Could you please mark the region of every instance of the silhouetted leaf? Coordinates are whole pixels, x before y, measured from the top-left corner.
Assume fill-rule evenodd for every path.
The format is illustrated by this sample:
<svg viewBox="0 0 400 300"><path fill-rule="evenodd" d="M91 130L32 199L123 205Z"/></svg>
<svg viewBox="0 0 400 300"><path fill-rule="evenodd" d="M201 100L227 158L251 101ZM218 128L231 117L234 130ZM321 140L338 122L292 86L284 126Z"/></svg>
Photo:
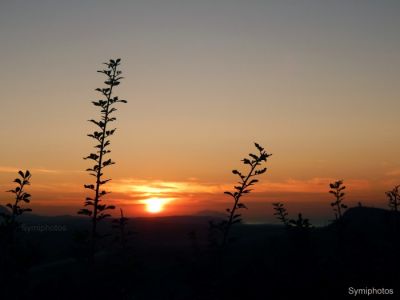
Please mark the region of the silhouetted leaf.
<svg viewBox="0 0 400 300"><path fill-rule="evenodd" d="M242 203L238 203L237 206L239 208L246 208L247 209L246 205Z"/></svg>
<svg viewBox="0 0 400 300"><path fill-rule="evenodd" d="M259 158L257 155L250 153L249 156L253 158L253 159L257 161Z"/></svg>
<svg viewBox="0 0 400 300"><path fill-rule="evenodd" d="M234 196L231 192L227 191L226 191L223 193L231 196L234 197Z"/></svg>
<svg viewBox="0 0 400 300"><path fill-rule="evenodd" d="M248 164L251 165L251 163L249 159L245 158L242 160L244 164Z"/></svg>
<svg viewBox="0 0 400 300"><path fill-rule="evenodd" d="M258 182L258 180L256 179L252 179L249 183L249 185L252 185Z"/></svg>
<svg viewBox="0 0 400 300"><path fill-rule="evenodd" d="M260 175L266 172L267 168L264 168L260 170L256 170L256 174L259 175Z"/></svg>
<svg viewBox="0 0 400 300"><path fill-rule="evenodd" d="M87 189L91 189L94 190L94 185L92 184L86 184L83 186Z"/></svg>
<svg viewBox="0 0 400 300"><path fill-rule="evenodd" d="M257 149L261 152L265 149L258 144L259 143L254 143Z"/></svg>
<svg viewBox="0 0 400 300"><path fill-rule="evenodd" d="M87 209L81 209L78 211L78 215L79 214L90 216L92 215L92 211L91 211Z"/></svg>

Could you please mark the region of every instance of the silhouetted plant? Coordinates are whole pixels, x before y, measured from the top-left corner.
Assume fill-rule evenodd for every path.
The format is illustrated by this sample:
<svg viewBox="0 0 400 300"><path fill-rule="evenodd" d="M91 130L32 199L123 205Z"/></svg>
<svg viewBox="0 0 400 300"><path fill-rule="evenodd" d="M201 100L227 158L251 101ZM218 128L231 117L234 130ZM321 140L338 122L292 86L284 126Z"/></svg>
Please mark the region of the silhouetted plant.
<svg viewBox="0 0 400 300"><path fill-rule="evenodd" d="M267 161L267 158L272 155L268 153L258 143L254 143L259 153L257 154L250 153L248 158L242 160L243 164L249 166L249 170L246 175L235 169L231 172L240 178L238 185L234 186L234 192L227 191L223 192L233 198L233 203L232 208L225 209L228 213L227 220L224 220L217 224L210 222L210 228L212 232L216 231L222 233L222 241L220 245L223 249L229 241L233 241L229 237L229 235L232 225L242 222L241 215L238 210L247 208L245 204L241 202L241 197L251 191L250 187L259 181L254 178L266 172L267 168L257 169L262 163ZM210 239L215 243L218 243L218 238L215 237Z"/></svg>
<svg viewBox="0 0 400 300"><path fill-rule="evenodd" d="M93 160L94 164L92 168L87 169L90 175L95 177L95 184L86 184L83 186L87 189L92 190L94 195L91 197L87 197L84 206L87 207L80 210L78 214L86 215L90 217L92 222L90 236L91 243L90 248L90 257L92 260L96 249L96 241L99 236L97 230L97 223L110 215L107 211L116 208L112 205L101 204L103 198L108 192L100 188L105 184L112 179L104 179L104 169L116 163L109 158L107 159L104 157L112 151L109 150L110 142L110 138L116 130L116 128L108 128L110 123L116 121L116 117L111 117L116 110L115 104L120 103L127 103L127 101L119 99L117 96L113 96L113 88L120 84L121 76L122 72L118 69L121 59L111 60L106 64L106 69L98 71L106 76L105 84L109 87L96 89L104 98L96 101L92 101L93 105L100 109L100 118L97 120L92 119L88 121L99 127L99 131L96 130L92 133L87 135L96 141L95 149L97 150L83 159Z"/></svg>
<svg viewBox="0 0 400 300"><path fill-rule="evenodd" d="M6 210L0 213L3 220L0 226L0 281L3 285L2 294L3 298L21 299L26 289L21 289L21 281L28 285L27 278L27 271L37 259L36 247L30 243L18 238L17 234L21 229L21 222L17 219L26 212L32 211L32 208L27 208L24 204L30 203L31 195L26 192L26 187L30 184L31 174L28 170L18 172L19 177L14 180L16 187L8 191L14 195L14 201L5 205ZM10 291L10 297L7 296Z"/></svg>
<svg viewBox="0 0 400 300"><path fill-rule="evenodd" d="M278 202L272 204L275 211L274 214L280 222L281 221L285 226L289 226L290 221L288 218L288 213L286 209L282 203Z"/></svg>
<svg viewBox="0 0 400 300"><path fill-rule="evenodd" d="M394 211L398 211L398 208L400 204L400 195L399 191L400 185L397 185L391 190L384 193L387 195L389 201L388 202L389 207Z"/></svg>
<svg viewBox="0 0 400 300"><path fill-rule="evenodd" d="M311 222L310 224L309 219L305 218L303 218L301 213L299 213L297 219L293 219L289 220L289 226L294 227L300 229L308 229L312 227Z"/></svg>
<svg viewBox="0 0 400 300"><path fill-rule="evenodd" d="M117 232L117 233L114 239L115 242L119 243L123 252L124 252L128 249L129 237L133 235L132 231L127 230L127 226L128 218L124 217L123 211L124 210L120 209L120 217L116 219L113 220L113 224L112 226Z"/></svg>
<svg viewBox="0 0 400 300"><path fill-rule="evenodd" d="M28 169L26 172L20 171L18 173L20 177L15 179L14 181L18 185L13 189L6 192L14 193L15 197L14 203L10 203L6 204L7 209L10 211L6 213L2 212L0 215L4 220L2 225L5 230L9 235L10 238L12 238L15 231L18 228L19 224L16 219L25 212L32 211L32 208L27 208L21 207L21 202L28 203L30 202L31 195L25 191L25 187L30 184L31 174Z"/></svg>
<svg viewBox="0 0 400 300"><path fill-rule="evenodd" d="M342 217L342 210L346 209L347 207L343 202L345 194L344 192L343 192L346 187L343 184L343 180L339 180L335 182L330 184L330 186L331 190L328 192L334 195L335 199L336 200L330 204L333 208L335 215L335 219L339 221Z"/></svg>
<svg viewBox="0 0 400 300"><path fill-rule="evenodd" d="M287 227L303 229L307 229L312 227L311 222L310 224L309 219L303 218L301 213L298 214L298 218L296 219L289 219L288 217L289 215L286 208L285 209L284 204L278 202L272 204L275 210L274 214L277 218L279 220Z"/></svg>

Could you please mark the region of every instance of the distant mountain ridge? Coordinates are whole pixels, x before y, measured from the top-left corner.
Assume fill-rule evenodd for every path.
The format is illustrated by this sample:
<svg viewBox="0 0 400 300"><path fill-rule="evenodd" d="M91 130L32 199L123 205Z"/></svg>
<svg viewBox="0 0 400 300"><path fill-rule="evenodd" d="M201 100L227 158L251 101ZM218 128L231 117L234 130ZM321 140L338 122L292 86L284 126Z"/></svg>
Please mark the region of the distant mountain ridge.
<svg viewBox="0 0 400 300"><path fill-rule="evenodd" d="M2 205L0 205L0 213L7 213L5 214L10 213L10 211L6 206Z"/></svg>

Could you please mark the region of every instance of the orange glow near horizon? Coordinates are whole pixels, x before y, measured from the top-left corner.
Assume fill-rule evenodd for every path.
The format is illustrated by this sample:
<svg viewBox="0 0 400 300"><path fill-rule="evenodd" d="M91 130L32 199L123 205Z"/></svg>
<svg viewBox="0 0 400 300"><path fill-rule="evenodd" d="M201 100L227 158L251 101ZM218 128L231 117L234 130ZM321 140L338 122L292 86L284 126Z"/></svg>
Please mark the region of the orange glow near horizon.
<svg viewBox="0 0 400 300"><path fill-rule="evenodd" d="M105 199L107 204L112 204L124 209L128 217L164 216L173 215L190 215L205 211L214 212L223 212L227 206L231 205L231 199L222 192L232 190L234 178L231 174L227 180L217 182L207 181L196 178L191 178L173 181L157 179L120 178L111 182L108 187L113 193ZM260 182L255 186L255 190L243 199L250 209L246 213L246 221L273 220L271 203L279 201L285 203L294 211L299 210L313 217L329 215L331 198L328 192L329 188L329 183L335 181L334 177L288 178L273 178L275 173L271 172L260 177ZM34 175L34 183L26 189L34 196L33 201L29 205L33 210L35 214L56 215L75 215L87 193L76 180L85 180L84 174L76 172L71 173L59 171L52 173L35 168L31 168ZM345 178L346 192L346 203L352 206L360 202L364 205L368 205L386 208L386 198L384 192L400 181L398 169L393 168L384 172L381 177L375 180L363 178ZM0 168L0 182L2 190L8 190L14 187L13 181L15 168ZM0 205L4 205L10 201L10 195L6 193L0 193Z"/></svg>

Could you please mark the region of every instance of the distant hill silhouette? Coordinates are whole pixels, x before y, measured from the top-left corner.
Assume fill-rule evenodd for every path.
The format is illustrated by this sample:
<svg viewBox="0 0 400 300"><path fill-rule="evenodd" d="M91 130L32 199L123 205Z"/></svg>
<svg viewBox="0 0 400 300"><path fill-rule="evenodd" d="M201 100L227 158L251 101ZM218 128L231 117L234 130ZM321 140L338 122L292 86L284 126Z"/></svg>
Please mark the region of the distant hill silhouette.
<svg viewBox="0 0 400 300"><path fill-rule="evenodd" d="M10 212L10 210L6 207L2 205L0 205L0 215L2 213L9 214Z"/></svg>
<svg viewBox="0 0 400 300"><path fill-rule="evenodd" d="M354 207L349 209L343 214L342 221L345 231L347 235L355 235L368 236L369 238L380 239L391 234L395 226L400 226L400 212L391 211L380 208L366 207ZM341 225L338 223L332 223L326 227L332 229Z"/></svg>
<svg viewBox="0 0 400 300"><path fill-rule="evenodd" d="M400 212L391 211L384 209L380 208L368 207L354 207L348 209L343 216L343 221L350 226L358 227L361 226L372 226L377 227L381 226L386 223L387 220L394 217L396 218L400 218Z"/></svg>
<svg viewBox="0 0 400 300"><path fill-rule="evenodd" d="M215 218L222 219L226 218L226 214L219 211L207 210L203 210L193 214L196 216L202 216L211 217Z"/></svg>

